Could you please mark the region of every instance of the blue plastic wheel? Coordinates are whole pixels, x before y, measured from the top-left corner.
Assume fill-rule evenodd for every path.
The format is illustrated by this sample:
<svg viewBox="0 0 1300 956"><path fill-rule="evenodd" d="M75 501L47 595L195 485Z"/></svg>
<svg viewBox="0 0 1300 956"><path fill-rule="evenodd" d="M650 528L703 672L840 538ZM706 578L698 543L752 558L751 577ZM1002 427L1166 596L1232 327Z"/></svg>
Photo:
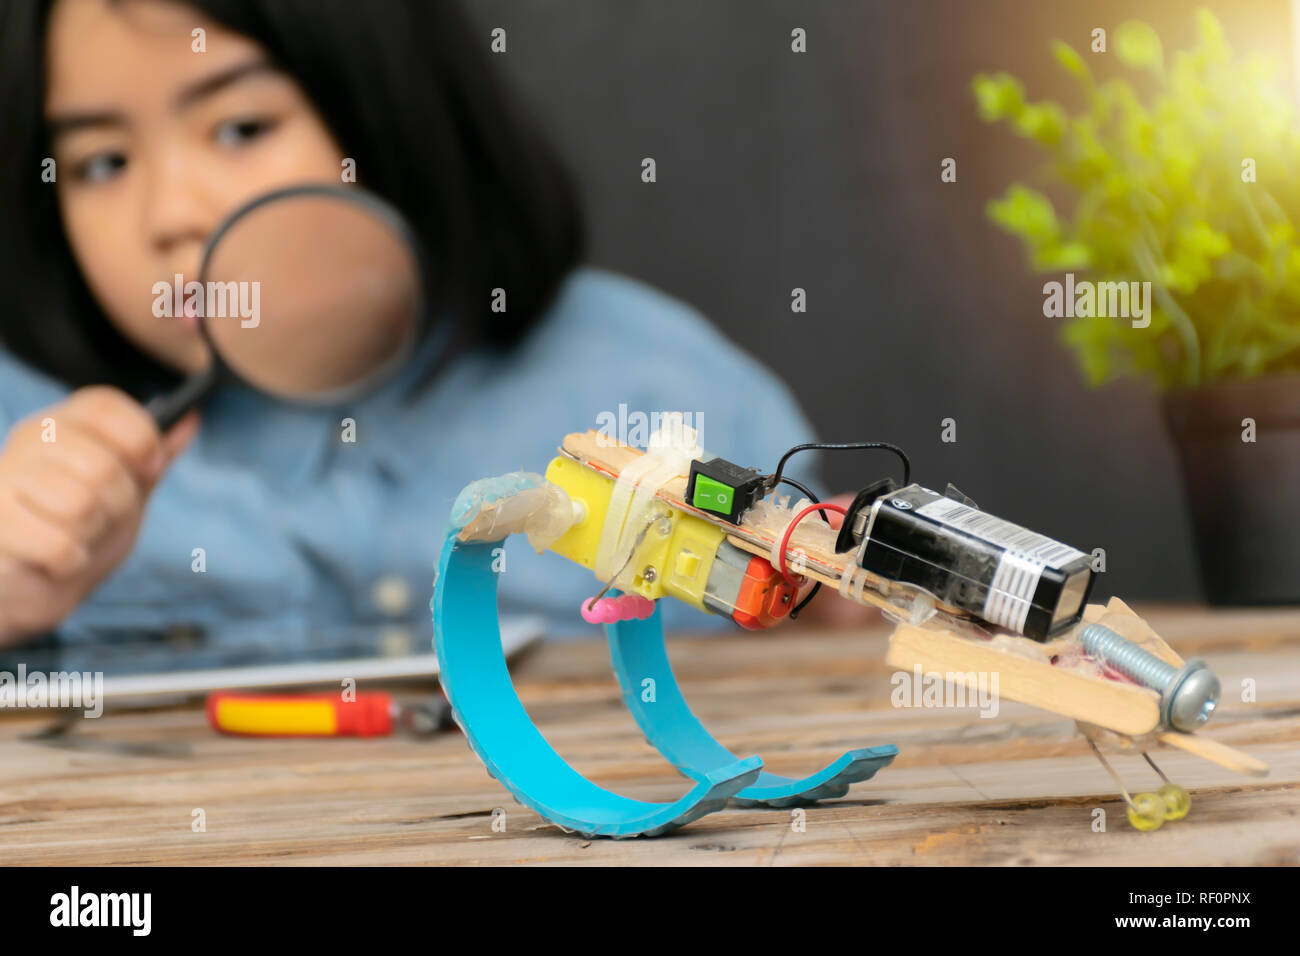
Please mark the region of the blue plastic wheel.
<svg viewBox="0 0 1300 956"><path fill-rule="evenodd" d="M550 746L526 712L513 686L502 650L497 604L497 576L492 567L493 552L500 542L476 543L459 542L453 529L444 543L431 607L441 684L468 743L490 772L524 805L560 826L587 836L603 835L618 838L658 835L725 807L728 799L757 782L763 769L759 757L740 759L723 750L724 758L696 776L693 789L671 804L639 801L600 787L573 768Z"/></svg>
<svg viewBox="0 0 1300 956"><path fill-rule="evenodd" d="M643 620L628 620L605 625L613 665L626 703L648 741L685 776L698 782L706 779L712 769L738 759L709 733L689 708L674 675L666 651L662 621L657 607L653 615ZM804 778L791 778L762 771L756 781L735 795L735 803L744 806L796 806L845 795L852 783L867 780L893 760L899 749L893 744L850 750L827 766ZM645 680L653 680L654 698L648 701Z"/></svg>

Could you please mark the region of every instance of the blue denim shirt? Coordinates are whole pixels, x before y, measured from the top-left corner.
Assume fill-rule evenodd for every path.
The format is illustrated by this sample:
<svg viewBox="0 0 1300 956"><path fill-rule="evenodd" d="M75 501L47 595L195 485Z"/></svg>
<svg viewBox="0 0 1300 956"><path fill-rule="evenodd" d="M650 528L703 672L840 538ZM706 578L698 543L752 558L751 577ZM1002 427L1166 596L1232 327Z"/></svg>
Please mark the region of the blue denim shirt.
<svg viewBox="0 0 1300 956"><path fill-rule="evenodd" d="M584 267L571 274L543 321L512 353L466 352L412 402L402 399L442 346L435 334L398 378L353 404L329 408L291 406L238 386L224 387L206 407L198 437L164 476L151 498L133 553L65 622L58 635L65 645L188 628L236 655L271 645L289 657L325 643L347 643L351 634L382 628L414 652L427 651L432 632L428 608L434 570L455 496L471 480L517 470L544 472L564 434L598 427L601 415L672 410L691 412L708 452L769 471L785 448L815 437L784 382L720 334L693 309L639 282L607 271ZM520 535L509 539L499 593L502 613L543 614L554 637L596 631L579 617L579 602L600 587L589 571L549 553L538 555ZM66 396L68 389L0 351L0 434L20 419ZM664 601L665 626L690 630L733 624L672 601ZM809 456L794 473L808 475L815 461Z"/></svg>

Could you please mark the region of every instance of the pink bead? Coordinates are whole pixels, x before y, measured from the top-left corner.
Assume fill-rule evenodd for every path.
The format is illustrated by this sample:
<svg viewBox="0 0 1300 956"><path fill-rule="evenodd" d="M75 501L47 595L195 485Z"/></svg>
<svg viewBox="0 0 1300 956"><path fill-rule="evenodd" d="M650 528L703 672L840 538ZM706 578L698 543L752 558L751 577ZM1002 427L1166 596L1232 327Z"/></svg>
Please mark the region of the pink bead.
<svg viewBox="0 0 1300 956"><path fill-rule="evenodd" d="M654 612L655 602L639 595L624 595L617 598L603 598L596 601L593 607L589 607L589 600L584 600L580 606L580 613L584 621L595 624L602 624L634 619L642 620L647 618Z"/></svg>
<svg viewBox="0 0 1300 956"><path fill-rule="evenodd" d="M625 595L616 600L621 603L624 614L621 619L625 620L630 619L644 620L653 614L655 606L654 601L639 595Z"/></svg>
<svg viewBox="0 0 1300 956"><path fill-rule="evenodd" d="M588 599L584 599L580 605L580 613L585 622L595 624L604 623L608 599L602 598L591 604Z"/></svg>

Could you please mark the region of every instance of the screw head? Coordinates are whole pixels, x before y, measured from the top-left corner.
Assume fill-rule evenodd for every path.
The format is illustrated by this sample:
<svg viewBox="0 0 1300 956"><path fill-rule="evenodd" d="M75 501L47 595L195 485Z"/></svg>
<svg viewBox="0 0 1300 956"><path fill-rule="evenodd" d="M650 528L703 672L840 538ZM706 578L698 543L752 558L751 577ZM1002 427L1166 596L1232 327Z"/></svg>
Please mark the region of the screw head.
<svg viewBox="0 0 1300 956"><path fill-rule="evenodd" d="M1167 686L1162 694L1162 709L1166 723L1181 731L1192 732L1205 725L1216 708L1221 692L1220 680L1207 667L1203 660L1195 659L1188 662Z"/></svg>

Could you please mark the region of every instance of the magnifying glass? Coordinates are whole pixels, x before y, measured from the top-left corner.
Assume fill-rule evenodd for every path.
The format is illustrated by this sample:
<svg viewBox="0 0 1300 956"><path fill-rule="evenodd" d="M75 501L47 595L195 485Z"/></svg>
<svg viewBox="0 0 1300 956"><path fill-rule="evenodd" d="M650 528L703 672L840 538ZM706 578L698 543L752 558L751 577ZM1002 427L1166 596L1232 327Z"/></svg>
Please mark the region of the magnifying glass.
<svg viewBox="0 0 1300 956"><path fill-rule="evenodd" d="M325 405L340 403L373 390L401 369L420 341L428 320L424 306L422 260L413 231L393 206L359 188L311 184L286 188L258 197L233 212L211 234L204 249L197 290L187 285L185 299L212 354L208 368L185 381L176 391L154 398L147 407L164 431L226 381L236 381L289 402Z"/></svg>

